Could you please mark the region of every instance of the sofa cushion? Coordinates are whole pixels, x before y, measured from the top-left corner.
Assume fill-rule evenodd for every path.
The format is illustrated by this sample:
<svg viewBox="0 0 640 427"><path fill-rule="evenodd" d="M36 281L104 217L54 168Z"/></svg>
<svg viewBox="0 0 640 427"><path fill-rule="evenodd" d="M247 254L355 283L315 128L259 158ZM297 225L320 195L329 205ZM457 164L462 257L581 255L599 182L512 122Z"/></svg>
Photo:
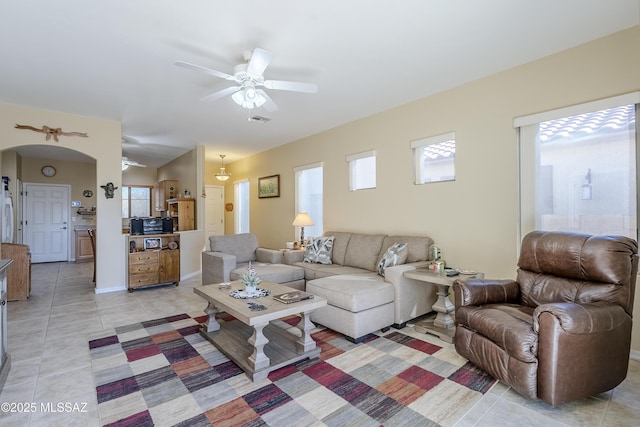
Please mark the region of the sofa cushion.
<svg viewBox="0 0 640 427"><path fill-rule="evenodd" d="M211 250L215 252L221 252L226 254L235 255L237 263L246 263L250 261L255 261L255 253L258 246L258 241L256 235L252 233L240 233L242 234L226 235L213 235L209 237Z"/></svg>
<svg viewBox="0 0 640 427"><path fill-rule="evenodd" d="M402 264L406 261L408 252L406 243L395 243L389 247L380 259L377 265L377 270L378 274L384 277L386 267L398 265Z"/></svg>
<svg viewBox="0 0 640 427"><path fill-rule="evenodd" d="M293 264L305 270L305 278L307 281L328 276L344 274L363 274L379 277L377 273L364 269L333 264L327 264L329 265L314 263L297 262Z"/></svg>
<svg viewBox="0 0 640 427"><path fill-rule="evenodd" d="M277 283L285 283L304 279L304 270L300 268L283 264L254 263L252 265L256 271L256 275L262 279L265 280ZM240 280L243 274L247 272L248 263L240 264L230 273L231 280Z"/></svg>
<svg viewBox="0 0 640 427"><path fill-rule="evenodd" d="M407 243L407 256L406 263L411 263L428 260L429 252L429 247L435 242L430 237L418 236L389 236L384 239L380 256L392 245L395 243Z"/></svg>
<svg viewBox="0 0 640 427"><path fill-rule="evenodd" d="M381 234L367 234L353 233L350 238L345 256L344 265L366 269L372 271L376 271L376 265L385 235Z"/></svg>
<svg viewBox="0 0 640 427"><path fill-rule="evenodd" d="M306 291L315 295L323 297L327 299L328 304L351 312L359 312L393 302L395 295L393 285L370 276L354 275L338 275L314 280L307 282L306 287Z"/></svg>
<svg viewBox="0 0 640 427"><path fill-rule="evenodd" d="M345 257L347 249L352 233L346 232L338 232L331 231L323 233L323 236L334 236L333 248L332 255L332 264L344 265L345 261Z"/></svg>
<svg viewBox="0 0 640 427"><path fill-rule="evenodd" d="M305 249L304 262L309 263L331 264L332 262L331 258L334 238L334 236L326 236L311 239L310 238Z"/></svg>

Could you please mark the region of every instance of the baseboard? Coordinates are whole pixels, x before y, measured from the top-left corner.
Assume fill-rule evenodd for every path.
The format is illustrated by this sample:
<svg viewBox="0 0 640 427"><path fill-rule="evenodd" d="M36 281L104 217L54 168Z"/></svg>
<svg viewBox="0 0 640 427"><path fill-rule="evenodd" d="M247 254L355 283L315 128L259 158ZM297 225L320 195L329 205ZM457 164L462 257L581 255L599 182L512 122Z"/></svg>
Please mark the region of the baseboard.
<svg viewBox="0 0 640 427"><path fill-rule="evenodd" d="M631 349L630 355L630 359L638 361L640 361L640 351L632 350Z"/></svg>
<svg viewBox="0 0 640 427"><path fill-rule="evenodd" d="M128 288L125 286L120 286L122 287L102 288L96 288L95 291L96 294L100 294L113 292L122 291L126 291Z"/></svg>
<svg viewBox="0 0 640 427"><path fill-rule="evenodd" d="M183 281L183 280L187 280L200 274L202 272L200 271L194 271L194 272L187 274L183 276L181 276L180 280Z"/></svg>

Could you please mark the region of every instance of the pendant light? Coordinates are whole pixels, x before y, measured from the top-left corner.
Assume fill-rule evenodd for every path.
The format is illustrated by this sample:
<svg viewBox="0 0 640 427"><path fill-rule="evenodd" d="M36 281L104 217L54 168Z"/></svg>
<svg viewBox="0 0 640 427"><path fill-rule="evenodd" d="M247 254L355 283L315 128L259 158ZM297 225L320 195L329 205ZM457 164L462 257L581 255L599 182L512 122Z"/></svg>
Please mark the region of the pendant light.
<svg viewBox="0 0 640 427"><path fill-rule="evenodd" d="M227 173L225 168L224 165L224 159L225 155L220 155L221 161L221 167L219 173L216 173L215 176L219 181L223 181L223 182L229 179L231 175L232 174Z"/></svg>

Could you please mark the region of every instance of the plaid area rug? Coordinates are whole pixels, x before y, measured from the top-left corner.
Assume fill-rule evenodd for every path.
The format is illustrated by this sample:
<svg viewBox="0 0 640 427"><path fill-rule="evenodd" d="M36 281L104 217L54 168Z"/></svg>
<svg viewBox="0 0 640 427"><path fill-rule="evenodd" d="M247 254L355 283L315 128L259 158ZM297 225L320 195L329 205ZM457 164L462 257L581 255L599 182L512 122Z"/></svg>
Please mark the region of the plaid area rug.
<svg viewBox="0 0 640 427"><path fill-rule="evenodd" d="M96 388L100 421L103 426L263 426L308 425L347 426L452 425L466 413L494 383L493 379L461 358L451 346L442 347L393 329L385 334L372 334L361 344L350 343L339 333L326 329L319 330L311 335L321 348L320 358L307 359L270 373L268 378L254 383L238 367L198 333L200 323L206 322L207 316L194 317L182 314L103 331L88 337ZM283 327L291 328L300 318L294 317L280 321ZM219 321L238 321L224 314Z"/></svg>

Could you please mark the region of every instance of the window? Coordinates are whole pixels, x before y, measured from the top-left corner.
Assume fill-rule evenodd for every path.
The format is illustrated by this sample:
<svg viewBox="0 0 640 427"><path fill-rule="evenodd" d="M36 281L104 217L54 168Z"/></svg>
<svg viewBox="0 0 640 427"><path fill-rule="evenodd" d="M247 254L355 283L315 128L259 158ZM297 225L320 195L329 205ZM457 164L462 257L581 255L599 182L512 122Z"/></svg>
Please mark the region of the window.
<svg viewBox="0 0 640 427"><path fill-rule="evenodd" d="M521 186L520 190L521 236L534 229L581 232L591 234L617 234L637 239L637 191L638 185L636 120L640 96L632 97L624 96L516 120L519 137Z"/></svg>
<svg viewBox="0 0 640 427"><path fill-rule="evenodd" d="M143 217L151 217L151 187L141 186L122 186L122 218Z"/></svg>
<svg viewBox="0 0 640 427"><path fill-rule="evenodd" d="M351 191L376 188L376 154L374 150L347 156L346 159L349 164L350 188Z"/></svg>
<svg viewBox="0 0 640 427"><path fill-rule="evenodd" d="M411 147L414 151L414 156L415 184L423 184L433 182L450 181L455 180L455 152L456 146L455 133L448 133L446 134L417 140L411 142Z"/></svg>
<svg viewBox="0 0 640 427"><path fill-rule="evenodd" d="M235 208L234 211L234 230L236 234L241 233L248 233L250 230L250 215L249 180L234 183Z"/></svg>
<svg viewBox="0 0 640 427"><path fill-rule="evenodd" d="M323 231L323 163L318 163L309 165L298 167L294 169L295 177L295 206L296 210L292 219L292 222L298 212L304 211L308 213L315 225L305 227L305 239L308 237L318 237L322 235ZM299 241L300 231L300 227L295 227L295 234L294 239Z"/></svg>

